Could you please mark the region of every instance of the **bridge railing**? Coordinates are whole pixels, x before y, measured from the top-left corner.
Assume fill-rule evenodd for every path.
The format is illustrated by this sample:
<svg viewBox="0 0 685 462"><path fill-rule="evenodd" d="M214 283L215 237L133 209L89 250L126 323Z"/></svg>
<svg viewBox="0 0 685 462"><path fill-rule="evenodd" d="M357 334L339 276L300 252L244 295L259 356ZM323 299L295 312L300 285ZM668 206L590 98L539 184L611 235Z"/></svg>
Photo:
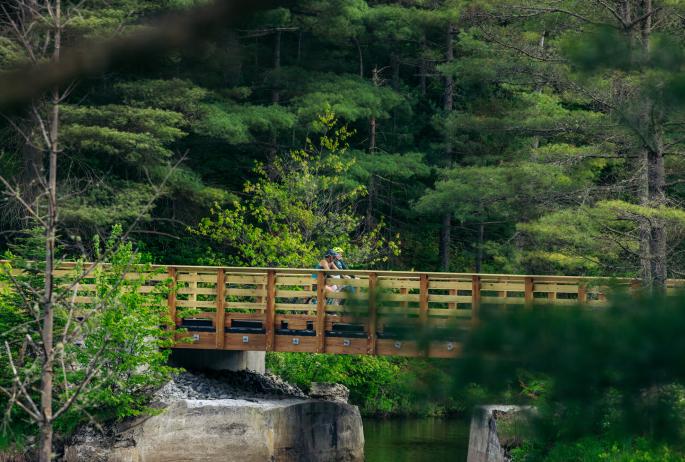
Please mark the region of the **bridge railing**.
<svg viewBox="0 0 685 462"><path fill-rule="evenodd" d="M328 271L313 269L245 268L171 265L152 267L156 274L145 275L149 280L139 289L145 293L153 292L157 285L169 283L175 289L170 291L167 302L170 316L178 330L178 348L265 351L291 351L324 353L452 357L459 353L464 332L477 322L479 306L485 304L502 306L543 304L564 305L581 303L591 306L603 306L614 290L637 288L639 281L627 279L562 276L374 271ZM92 300L93 282L85 279L76 290L75 302L87 305ZM420 347L415 337L424 327L436 337ZM73 265L63 265L55 273L65 276L73 271ZM669 290L685 286L684 280L668 280ZM132 279L140 275L128 274Z"/></svg>

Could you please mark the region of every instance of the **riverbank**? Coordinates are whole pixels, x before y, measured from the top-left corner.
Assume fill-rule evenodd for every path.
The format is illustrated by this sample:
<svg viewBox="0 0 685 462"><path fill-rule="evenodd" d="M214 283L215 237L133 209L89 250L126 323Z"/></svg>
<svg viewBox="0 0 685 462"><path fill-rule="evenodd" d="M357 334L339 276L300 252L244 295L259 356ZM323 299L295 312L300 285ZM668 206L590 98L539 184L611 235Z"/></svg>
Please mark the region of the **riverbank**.
<svg viewBox="0 0 685 462"><path fill-rule="evenodd" d="M301 353L266 353L266 369L306 392L311 382L330 382L343 384L350 389L350 401L358 406L363 416L384 417L444 417L469 413L466 401L460 400L454 392L453 364L448 360L434 359L354 355L336 355Z"/></svg>

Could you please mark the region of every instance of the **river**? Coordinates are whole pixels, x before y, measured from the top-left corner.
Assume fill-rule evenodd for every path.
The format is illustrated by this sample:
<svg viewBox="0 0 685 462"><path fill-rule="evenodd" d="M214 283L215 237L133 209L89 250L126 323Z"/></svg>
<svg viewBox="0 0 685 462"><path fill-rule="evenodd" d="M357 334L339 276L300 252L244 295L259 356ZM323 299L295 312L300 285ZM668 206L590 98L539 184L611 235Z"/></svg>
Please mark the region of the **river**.
<svg viewBox="0 0 685 462"><path fill-rule="evenodd" d="M375 419L366 418L363 423L364 427L366 462L465 462L467 457L469 430L469 423L466 419L450 418L429 418Z"/></svg>

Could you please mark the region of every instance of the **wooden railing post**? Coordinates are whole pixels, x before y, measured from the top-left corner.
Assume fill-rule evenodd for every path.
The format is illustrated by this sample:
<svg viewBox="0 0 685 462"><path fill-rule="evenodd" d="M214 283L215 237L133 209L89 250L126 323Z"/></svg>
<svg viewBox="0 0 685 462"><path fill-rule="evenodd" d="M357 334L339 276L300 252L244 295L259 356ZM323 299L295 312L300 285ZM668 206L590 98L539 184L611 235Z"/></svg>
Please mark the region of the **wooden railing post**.
<svg viewBox="0 0 685 462"><path fill-rule="evenodd" d="M216 302L215 325L216 338L215 339L216 349L224 349L225 331L225 271L222 267L217 270L216 291Z"/></svg>
<svg viewBox="0 0 685 462"><path fill-rule="evenodd" d="M176 302L177 278L177 273L176 268L169 266L167 272L168 270L168 275L171 279L169 290L168 299L168 308L169 316L172 322L171 328L175 331L177 324Z"/></svg>
<svg viewBox="0 0 685 462"><path fill-rule="evenodd" d="M425 324L428 318L428 298L429 292L428 281L428 277L425 273L420 275L419 310L419 319L422 325L426 325Z"/></svg>
<svg viewBox="0 0 685 462"><path fill-rule="evenodd" d="M368 325L368 334L367 353L371 355L376 355L377 324L377 298L376 300L377 292L377 273L369 273L369 279L368 294L369 298Z"/></svg>
<svg viewBox="0 0 685 462"><path fill-rule="evenodd" d="M325 352L325 319L326 303L327 303L325 290L326 286L326 273L321 269L317 274L317 289L316 326L317 352L321 353Z"/></svg>
<svg viewBox="0 0 685 462"><path fill-rule="evenodd" d="M534 282L532 277L524 277L524 301L526 306L529 307L533 305L534 299Z"/></svg>
<svg viewBox="0 0 685 462"><path fill-rule="evenodd" d="M471 290L472 292L472 320L473 324L477 324L479 321L479 311L481 295L481 281L479 275L473 275L472 278Z"/></svg>
<svg viewBox="0 0 685 462"><path fill-rule="evenodd" d="M265 321L265 347L266 351L273 351L275 348L274 342L275 324L275 305L276 283L276 271L272 269L267 271L266 298Z"/></svg>
<svg viewBox="0 0 685 462"><path fill-rule="evenodd" d="M578 291L578 302L581 303L586 303L587 301L587 288L585 284L579 284Z"/></svg>

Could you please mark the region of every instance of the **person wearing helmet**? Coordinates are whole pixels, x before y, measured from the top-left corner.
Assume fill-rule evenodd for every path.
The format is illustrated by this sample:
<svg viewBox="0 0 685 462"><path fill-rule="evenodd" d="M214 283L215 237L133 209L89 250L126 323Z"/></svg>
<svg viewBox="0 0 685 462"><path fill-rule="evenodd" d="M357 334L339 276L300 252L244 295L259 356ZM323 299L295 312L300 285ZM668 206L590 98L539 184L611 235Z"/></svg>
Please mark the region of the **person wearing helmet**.
<svg viewBox="0 0 685 462"><path fill-rule="evenodd" d="M336 247L331 250L334 252L334 263L337 268L337 269L344 270L350 269L349 268L343 259L343 249L340 247Z"/></svg>

